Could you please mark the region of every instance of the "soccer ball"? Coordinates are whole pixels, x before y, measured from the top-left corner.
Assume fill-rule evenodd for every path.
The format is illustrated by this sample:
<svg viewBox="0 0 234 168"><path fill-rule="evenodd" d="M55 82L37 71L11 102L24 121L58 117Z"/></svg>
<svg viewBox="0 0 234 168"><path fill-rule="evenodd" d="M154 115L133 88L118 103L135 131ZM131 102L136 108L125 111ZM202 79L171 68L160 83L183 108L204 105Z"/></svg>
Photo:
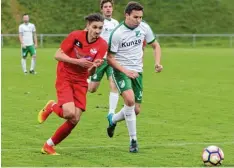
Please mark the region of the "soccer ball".
<svg viewBox="0 0 234 168"><path fill-rule="evenodd" d="M202 155L202 159L205 165L208 166L217 166L221 165L224 159L224 154L221 148L220 148L216 146L208 146L208 147L204 149Z"/></svg>

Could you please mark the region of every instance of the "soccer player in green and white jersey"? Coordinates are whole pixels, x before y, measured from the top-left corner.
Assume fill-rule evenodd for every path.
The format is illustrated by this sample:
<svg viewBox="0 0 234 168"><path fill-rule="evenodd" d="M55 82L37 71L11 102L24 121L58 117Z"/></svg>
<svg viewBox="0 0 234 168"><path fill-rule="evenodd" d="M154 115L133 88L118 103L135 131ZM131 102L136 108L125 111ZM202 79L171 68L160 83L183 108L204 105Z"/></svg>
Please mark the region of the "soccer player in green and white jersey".
<svg viewBox="0 0 234 168"><path fill-rule="evenodd" d="M119 96L118 91L113 81L111 76L113 71L112 67L107 64L106 56L105 55L103 64L99 67L97 69L95 73L91 78L91 80L89 83L89 87L88 89L90 93L96 92L105 73L106 73L107 77L107 78L109 81L110 88L109 101L109 115L110 113L114 114L118 103ZM113 0L101 0L100 5L100 7L101 11L105 18L102 32L100 36L108 43L111 32L113 31L116 26L118 26L119 22L116 20L112 18L113 6L114 3Z"/></svg>
<svg viewBox="0 0 234 168"><path fill-rule="evenodd" d="M27 74L26 61L27 55L29 52L32 58L31 61L30 74L35 74L36 56L36 49L35 49L37 46L37 38L35 25L29 22L29 16L28 14L24 14L23 17L23 22L25 23L20 24L19 29L19 39L21 44L22 56L21 62L23 71L26 75Z"/></svg>
<svg viewBox="0 0 234 168"><path fill-rule="evenodd" d="M130 145L129 152L138 152L137 136L136 131L136 115L140 113L140 105L142 101L143 87L142 80L143 64L142 60L143 52L142 48L144 39L145 39L147 43L151 45L154 51L155 63L155 71L160 73L163 67L160 63L161 55L161 49L159 43L155 40L155 36L148 24L142 21L143 11L143 6L136 2L129 2L125 9L125 21L119 24L116 28L112 33L110 37L109 45L109 49L107 57L108 62L113 68L113 79L117 87L123 98L124 102L124 107L116 114L112 114L108 115L109 127L108 125L107 132L110 138L113 136L116 123L125 119L127 125L130 138Z"/></svg>

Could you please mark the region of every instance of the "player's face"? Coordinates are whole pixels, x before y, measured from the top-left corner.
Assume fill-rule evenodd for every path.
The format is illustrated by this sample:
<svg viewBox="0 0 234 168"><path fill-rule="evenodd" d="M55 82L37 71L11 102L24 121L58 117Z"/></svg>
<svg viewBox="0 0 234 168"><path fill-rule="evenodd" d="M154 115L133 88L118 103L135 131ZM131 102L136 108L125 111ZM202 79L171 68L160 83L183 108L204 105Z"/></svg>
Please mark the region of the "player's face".
<svg viewBox="0 0 234 168"><path fill-rule="evenodd" d="M23 21L24 23L28 23L29 21L29 16L28 15L24 15L23 17Z"/></svg>
<svg viewBox="0 0 234 168"><path fill-rule="evenodd" d="M113 8L111 3L109 2L108 2L104 4L101 11L104 16L107 17L112 17Z"/></svg>
<svg viewBox="0 0 234 168"><path fill-rule="evenodd" d="M133 28L136 27L141 23L143 15L143 11L139 11L133 10L130 14L129 16L129 14L125 14L126 20L126 24L127 22L128 26L133 27Z"/></svg>
<svg viewBox="0 0 234 168"><path fill-rule="evenodd" d="M93 21L95 22L88 23L88 24L87 26L89 39L91 39L95 40L100 36L103 26L103 24L105 23L101 22Z"/></svg>

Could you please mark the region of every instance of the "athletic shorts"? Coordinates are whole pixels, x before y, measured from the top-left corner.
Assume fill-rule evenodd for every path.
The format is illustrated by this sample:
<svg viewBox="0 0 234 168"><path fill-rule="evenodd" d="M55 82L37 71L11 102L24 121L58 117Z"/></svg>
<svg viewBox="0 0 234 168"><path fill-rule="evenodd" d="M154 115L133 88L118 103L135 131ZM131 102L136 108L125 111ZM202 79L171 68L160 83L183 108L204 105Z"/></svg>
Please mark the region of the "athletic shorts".
<svg viewBox="0 0 234 168"><path fill-rule="evenodd" d="M106 59L104 59L104 61L102 65L97 68L95 73L92 77L91 75L91 81L94 82L100 82L102 79L104 75L105 72L108 80L109 78L112 74L113 72L113 68L108 64Z"/></svg>
<svg viewBox="0 0 234 168"><path fill-rule="evenodd" d="M58 80L57 78L56 83L56 88L58 104L61 106L66 103L70 102L74 102L75 106L83 111L87 110L86 109L86 100L87 88L88 90L87 84L81 83L73 83L67 80L63 79L64 80Z"/></svg>
<svg viewBox="0 0 234 168"><path fill-rule="evenodd" d="M29 52L31 56L36 55L36 50L34 46L35 45L29 45L31 46L26 46L26 48L22 48L21 51L22 49L21 53L22 51L22 57L27 57L27 56Z"/></svg>
<svg viewBox="0 0 234 168"><path fill-rule="evenodd" d="M137 73L140 75L137 78L133 79L132 79L128 77L123 73L119 71L115 70L114 69L112 77L115 84L120 94L125 91L131 89L133 90L135 97L135 102L140 103L142 102L143 88L142 77L142 73Z"/></svg>

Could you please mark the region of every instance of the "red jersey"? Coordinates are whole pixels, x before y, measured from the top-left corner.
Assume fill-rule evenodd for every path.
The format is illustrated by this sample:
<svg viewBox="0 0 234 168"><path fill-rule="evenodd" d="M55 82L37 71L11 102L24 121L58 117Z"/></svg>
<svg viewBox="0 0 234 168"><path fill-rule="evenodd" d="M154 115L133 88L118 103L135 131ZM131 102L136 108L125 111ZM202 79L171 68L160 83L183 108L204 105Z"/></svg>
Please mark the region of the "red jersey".
<svg viewBox="0 0 234 168"><path fill-rule="evenodd" d="M107 51L108 47L108 46L105 40L100 37L94 42L90 43L88 42L87 37L88 39L87 34L89 32L82 30L78 30L70 33L67 38L65 38L60 47L66 55L67 55L72 58L80 59L81 58L85 58L90 61L93 61L97 59L103 59ZM88 69L82 67L78 65L68 63L60 61L59 60L57 67L57 77L67 78L75 82L81 81L80 82L86 81L88 77Z"/></svg>

